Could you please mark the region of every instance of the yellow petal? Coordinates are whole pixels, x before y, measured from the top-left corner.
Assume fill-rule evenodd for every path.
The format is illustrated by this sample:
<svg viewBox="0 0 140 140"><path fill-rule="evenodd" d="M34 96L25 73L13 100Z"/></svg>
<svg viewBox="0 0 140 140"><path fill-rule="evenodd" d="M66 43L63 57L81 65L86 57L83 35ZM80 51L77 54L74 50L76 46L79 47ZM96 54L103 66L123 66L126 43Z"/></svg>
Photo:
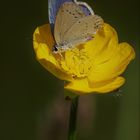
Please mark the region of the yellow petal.
<svg viewBox="0 0 140 140"><path fill-rule="evenodd" d="M38 45L43 44L45 44L50 50L54 44L54 40L52 36L51 29L49 24L45 24L45 25L38 27L36 29L33 35L33 38L34 48L36 52L37 50L40 46Z"/></svg>
<svg viewBox="0 0 140 140"><path fill-rule="evenodd" d="M47 70L60 79L64 80L68 80L68 81L72 80L72 76L68 74L64 71L61 68L58 62L58 60L56 56L55 57L53 53L52 52L52 48L54 44L54 41L51 33L51 29L49 24L47 24L37 28L34 33L33 38L33 42L34 48L36 55L37 59Z"/></svg>
<svg viewBox="0 0 140 140"><path fill-rule="evenodd" d="M65 89L75 92L77 94L82 95L80 94L95 93L107 93L119 88L121 86L124 84L125 80L123 77L116 77L118 78L110 79L112 80L102 82L94 83L89 82L85 77L85 79L81 79L75 80L71 82L65 84Z"/></svg>
<svg viewBox="0 0 140 140"><path fill-rule="evenodd" d="M114 28L113 28L108 24L105 23L102 29L98 31L94 38L90 41L89 41L83 45L85 49L86 53L88 53L88 57L89 56L95 59L95 58L99 56L99 55L103 57L105 59L100 59L102 60L106 60L111 57L112 54L116 48L118 44L118 37L116 32ZM99 62L99 59L98 60Z"/></svg>
<svg viewBox="0 0 140 140"><path fill-rule="evenodd" d="M130 62L135 57L135 53L132 47L127 43L120 43L116 48L113 53L112 52L112 51L108 51L108 56L111 52L113 56L105 60L107 54L105 52L105 57L102 53L101 57L100 55L97 57L96 57L92 68L88 76L89 80L93 82L104 81L114 78L118 76L123 73L127 66Z"/></svg>

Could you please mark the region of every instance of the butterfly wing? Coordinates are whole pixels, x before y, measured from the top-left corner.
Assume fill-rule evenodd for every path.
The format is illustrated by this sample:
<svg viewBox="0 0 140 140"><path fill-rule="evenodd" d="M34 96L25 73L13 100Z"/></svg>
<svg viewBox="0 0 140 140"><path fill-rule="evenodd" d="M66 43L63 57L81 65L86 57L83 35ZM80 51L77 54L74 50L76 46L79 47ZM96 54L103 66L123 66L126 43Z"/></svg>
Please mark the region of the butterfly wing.
<svg viewBox="0 0 140 140"><path fill-rule="evenodd" d="M69 2L73 0L48 0L48 8L49 12L48 10L49 14L49 20L50 24L54 24L55 22L56 15L58 11L58 10L60 7L64 2Z"/></svg>
<svg viewBox="0 0 140 140"><path fill-rule="evenodd" d="M84 17L86 17L85 13L83 12L81 7L80 7L76 4L71 2L67 2L63 4L60 8L57 14L55 23L54 34L55 40L57 44L61 44L63 43L63 39L66 37L64 37L65 35L69 30L77 21L78 20Z"/></svg>
<svg viewBox="0 0 140 140"><path fill-rule="evenodd" d="M88 16L81 18L77 21L76 21L75 25L74 23L70 29L69 27L69 29L65 34L62 40L64 41L62 42L73 43L73 45L75 44L79 44L75 41L78 41L80 44L80 39L81 41L82 42L90 37L92 37L98 30L99 29L103 26L103 19L97 15L91 15L89 16Z"/></svg>

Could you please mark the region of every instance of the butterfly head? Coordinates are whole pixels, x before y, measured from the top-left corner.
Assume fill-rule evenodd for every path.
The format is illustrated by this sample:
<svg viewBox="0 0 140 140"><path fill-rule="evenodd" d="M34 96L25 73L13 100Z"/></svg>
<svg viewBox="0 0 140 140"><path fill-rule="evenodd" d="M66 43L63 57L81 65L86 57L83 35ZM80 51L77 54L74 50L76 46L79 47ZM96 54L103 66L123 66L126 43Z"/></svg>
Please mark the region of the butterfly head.
<svg viewBox="0 0 140 140"><path fill-rule="evenodd" d="M60 45L55 44L52 51L54 52L52 53L56 53L54 54L65 52L69 47L65 44L58 44Z"/></svg>

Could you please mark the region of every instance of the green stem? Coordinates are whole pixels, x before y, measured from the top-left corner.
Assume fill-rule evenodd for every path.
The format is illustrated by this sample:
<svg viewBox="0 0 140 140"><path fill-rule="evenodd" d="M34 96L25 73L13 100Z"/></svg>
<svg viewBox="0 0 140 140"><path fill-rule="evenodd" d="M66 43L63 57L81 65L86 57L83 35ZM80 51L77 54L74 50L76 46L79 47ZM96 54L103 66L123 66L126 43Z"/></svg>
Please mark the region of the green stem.
<svg viewBox="0 0 140 140"><path fill-rule="evenodd" d="M79 97L76 97L72 99L71 102L70 119L69 117L69 129L68 136L68 140L76 140L76 125L77 115L78 105L78 101Z"/></svg>

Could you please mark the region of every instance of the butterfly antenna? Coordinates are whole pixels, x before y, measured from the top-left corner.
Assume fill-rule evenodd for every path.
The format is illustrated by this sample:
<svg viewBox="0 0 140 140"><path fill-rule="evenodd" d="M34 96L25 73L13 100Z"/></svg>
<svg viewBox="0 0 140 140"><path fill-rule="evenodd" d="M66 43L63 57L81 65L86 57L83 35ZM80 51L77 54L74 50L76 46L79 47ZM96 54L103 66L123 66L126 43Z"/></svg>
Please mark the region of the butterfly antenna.
<svg viewBox="0 0 140 140"><path fill-rule="evenodd" d="M81 5L87 7L88 10L90 11L91 15L94 15L94 12L92 8L85 2L79 2L81 1L78 2L77 0L73 0L76 4Z"/></svg>

